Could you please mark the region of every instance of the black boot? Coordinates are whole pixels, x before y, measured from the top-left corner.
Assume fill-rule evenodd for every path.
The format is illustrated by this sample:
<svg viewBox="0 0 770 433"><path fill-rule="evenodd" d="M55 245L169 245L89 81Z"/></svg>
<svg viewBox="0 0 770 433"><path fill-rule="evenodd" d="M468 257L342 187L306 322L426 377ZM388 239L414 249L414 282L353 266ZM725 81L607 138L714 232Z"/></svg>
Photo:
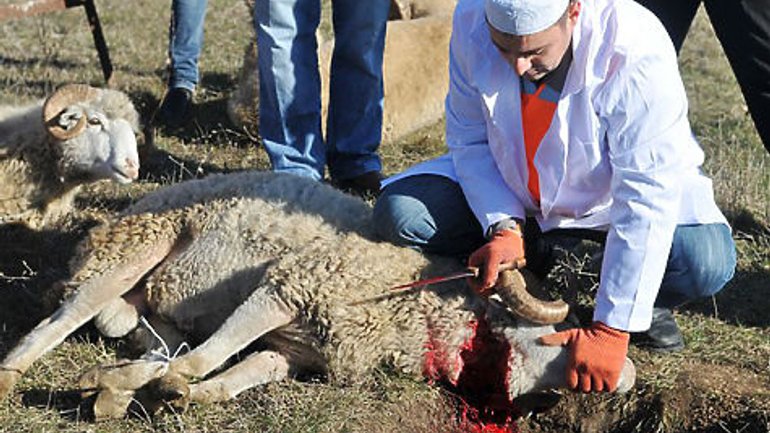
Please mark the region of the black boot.
<svg viewBox="0 0 770 433"><path fill-rule="evenodd" d="M186 124L189 118L192 106L192 92L187 89L178 87L169 89L162 102L158 114L158 120L161 124L173 129L180 128Z"/></svg>
<svg viewBox="0 0 770 433"><path fill-rule="evenodd" d="M650 328L646 332L631 333L631 342L637 346L643 348L656 352L676 352L684 349L684 340L680 330L670 309L660 308L653 308L653 315Z"/></svg>
<svg viewBox="0 0 770 433"><path fill-rule="evenodd" d="M369 197L377 197L380 191L381 181L383 177L379 171L370 171L349 179L336 179L332 180L332 185L336 188L346 192L366 198Z"/></svg>

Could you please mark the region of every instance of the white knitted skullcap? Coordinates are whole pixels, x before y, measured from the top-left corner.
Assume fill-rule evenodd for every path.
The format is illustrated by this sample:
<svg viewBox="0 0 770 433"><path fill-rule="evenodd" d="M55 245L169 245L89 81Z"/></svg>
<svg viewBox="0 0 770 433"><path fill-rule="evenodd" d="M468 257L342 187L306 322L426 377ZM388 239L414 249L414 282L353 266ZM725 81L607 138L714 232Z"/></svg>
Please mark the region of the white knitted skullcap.
<svg viewBox="0 0 770 433"><path fill-rule="evenodd" d="M565 13L570 0L485 0L485 9L487 20L496 30L513 35L529 35L546 29L557 22L560 17Z"/></svg>

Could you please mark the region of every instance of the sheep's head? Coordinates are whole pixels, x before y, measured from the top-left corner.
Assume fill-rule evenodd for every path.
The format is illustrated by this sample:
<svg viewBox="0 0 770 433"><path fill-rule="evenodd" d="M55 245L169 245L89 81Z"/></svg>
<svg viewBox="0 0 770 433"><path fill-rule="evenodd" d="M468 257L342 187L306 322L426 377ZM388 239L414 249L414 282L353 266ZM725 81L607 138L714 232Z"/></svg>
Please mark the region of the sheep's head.
<svg viewBox="0 0 770 433"><path fill-rule="evenodd" d="M61 87L45 101L43 108L43 121L47 130L62 154L60 165L61 173L66 181L93 181L103 179L110 179L119 183L129 183L137 178L139 173L139 163L136 136L139 130L138 120L139 116L130 100L123 92L107 89L98 89L85 85L74 84Z"/></svg>

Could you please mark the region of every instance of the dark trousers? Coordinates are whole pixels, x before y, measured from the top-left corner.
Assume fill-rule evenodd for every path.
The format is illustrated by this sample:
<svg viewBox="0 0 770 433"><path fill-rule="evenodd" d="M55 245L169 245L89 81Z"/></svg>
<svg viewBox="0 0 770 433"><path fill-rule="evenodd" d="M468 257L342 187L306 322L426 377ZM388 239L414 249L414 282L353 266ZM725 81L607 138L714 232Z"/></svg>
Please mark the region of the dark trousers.
<svg viewBox="0 0 770 433"><path fill-rule="evenodd" d="M752 118L766 149L770 152L770 0L704 0L703 3L713 26L735 75L748 106ZM678 52L702 0L636 0L657 15L666 28Z"/></svg>

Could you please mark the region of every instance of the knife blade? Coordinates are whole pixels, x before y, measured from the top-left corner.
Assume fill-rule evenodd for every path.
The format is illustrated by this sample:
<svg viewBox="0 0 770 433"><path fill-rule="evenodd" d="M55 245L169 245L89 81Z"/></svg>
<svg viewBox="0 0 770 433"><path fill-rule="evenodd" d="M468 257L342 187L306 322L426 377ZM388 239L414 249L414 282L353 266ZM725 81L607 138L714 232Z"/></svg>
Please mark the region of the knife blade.
<svg viewBox="0 0 770 433"><path fill-rule="evenodd" d="M464 270L446 275L423 279L395 286L388 289L390 293L405 291L414 287L431 285L468 277L478 277L480 273L480 269L477 267L469 266ZM523 268L526 264L526 261L523 257L513 262L503 263L499 264L498 269L498 273L507 270Z"/></svg>
<svg viewBox="0 0 770 433"><path fill-rule="evenodd" d="M468 266L466 269L447 275L423 279L389 288L383 293L379 295L362 299L348 303L348 305L353 306L374 302L389 298L394 296L398 296L402 293L419 286L425 286L467 277L478 277L481 270L477 267ZM524 268L526 261L523 257L513 262L500 264L498 268L501 271Z"/></svg>

